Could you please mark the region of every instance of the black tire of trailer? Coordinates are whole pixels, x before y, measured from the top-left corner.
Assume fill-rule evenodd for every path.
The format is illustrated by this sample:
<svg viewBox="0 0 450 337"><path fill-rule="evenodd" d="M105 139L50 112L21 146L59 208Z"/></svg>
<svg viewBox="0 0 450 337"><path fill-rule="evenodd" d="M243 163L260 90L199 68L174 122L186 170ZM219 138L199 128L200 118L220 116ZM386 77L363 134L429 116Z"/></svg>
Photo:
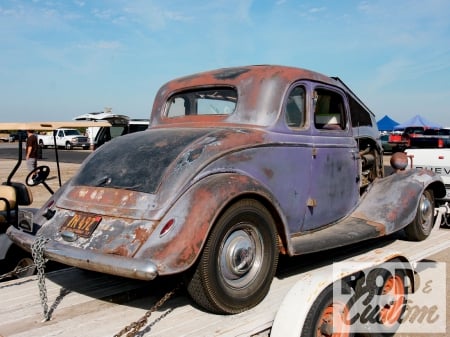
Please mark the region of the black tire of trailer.
<svg viewBox="0 0 450 337"><path fill-rule="evenodd" d="M432 189L426 189L421 196L419 202L414 220L410 224L405 227L405 233L408 240L413 241L422 241L426 239L431 233L433 227L434 221L434 197Z"/></svg>
<svg viewBox="0 0 450 337"><path fill-rule="evenodd" d="M376 320L382 323L377 325L365 324L358 321L358 336L363 337L387 337L394 336L399 324L406 309L408 289L407 285L405 281L408 277L406 271L401 268L396 268L394 274L382 267L371 270L366 277L358 279L355 290L358 298L358 302L361 303L361 296L368 295L362 300L364 305L371 305L373 309L378 306L380 309L376 316ZM391 303L384 305L378 302L374 305L373 301L374 297L381 299L387 296L388 293L391 298L396 298ZM361 308L357 311L363 312L365 308Z"/></svg>
<svg viewBox="0 0 450 337"><path fill-rule="evenodd" d="M273 218L267 209L258 201L250 199L243 199L233 204L225 210L213 227L197 264L194 268L192 275L187 275L187 290L192 299L199 305L210 312L220 314L235 314L252 308L264 299L270 288L278 263L278 238Z"/></svg>
<svg viewBox="0 0 450 337"><path fill-rule="evenodd" d="M304 322L301 337L313 337L330 336L353 337L354 333L351 331L350 320L349 304L345 298L341 300L339 294L332 294L335 286L334 283L327 286L319 295L311 307ZM341 285L349 289L346 285L345 281L341 281Z"/></svg>

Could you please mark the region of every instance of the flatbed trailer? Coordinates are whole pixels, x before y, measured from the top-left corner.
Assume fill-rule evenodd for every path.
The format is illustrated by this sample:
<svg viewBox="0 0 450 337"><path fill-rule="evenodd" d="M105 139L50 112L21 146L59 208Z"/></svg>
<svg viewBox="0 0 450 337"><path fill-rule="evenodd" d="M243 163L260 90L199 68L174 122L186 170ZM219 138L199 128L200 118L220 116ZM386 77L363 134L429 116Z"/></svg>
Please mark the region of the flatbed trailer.
<svg viewBox="0 0 450 337"><path fill-rule="evenodd" d="M309 255L282 261L269 293L261 303L252 309L236 315L217 315L208 313L194 306L188 296L180 291L153 312L149 311L155 303L176 286L177 280L162 278L149 282L126 279L72 268L46 273L46 285L50 320L44 322L37 276L0 283L0 336L5 337L34 336L81 336L86 337L115 336L131 323L145 316L147 320L137 336L277 336L300 336L304 318L312 305L317 295L329 284L334 281L331 273L333 262L369 262L374 266L400 256L407 260L412 266L432 255L450 247L450 229L441 228L437 225L430 236L424 241L416 242L405 241L400 234L329 252ZM441 207L441 215L448 211L447 207Z"/></svg>

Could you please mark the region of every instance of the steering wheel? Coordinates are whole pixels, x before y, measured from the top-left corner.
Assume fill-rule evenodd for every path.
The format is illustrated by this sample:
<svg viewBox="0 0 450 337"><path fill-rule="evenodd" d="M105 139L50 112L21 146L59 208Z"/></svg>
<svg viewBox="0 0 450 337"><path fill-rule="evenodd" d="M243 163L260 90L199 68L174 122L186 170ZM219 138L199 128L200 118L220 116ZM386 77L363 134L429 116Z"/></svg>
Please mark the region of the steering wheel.
<svg viewBox="0 0 450 337"><path fill-rule="evenodd" d="M50 168L47 166L38 166L28 174L25 181L28 186L35 186L39 184L44 183L50 172Z"/></svg>

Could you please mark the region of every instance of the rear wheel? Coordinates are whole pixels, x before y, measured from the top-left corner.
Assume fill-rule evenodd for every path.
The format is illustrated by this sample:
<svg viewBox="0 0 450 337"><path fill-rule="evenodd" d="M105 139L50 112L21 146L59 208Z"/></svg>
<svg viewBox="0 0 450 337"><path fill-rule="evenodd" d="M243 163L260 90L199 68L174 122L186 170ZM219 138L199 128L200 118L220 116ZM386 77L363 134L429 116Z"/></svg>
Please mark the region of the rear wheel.
<svg viewBox="0 0 450 337"><path fill-rule="evenodd" d="M40 147L45 149L46 148L47 148L46 144L45 146L42 140L39 140L39 144L38 144Z"/></svg>
<svg viewBox="0 0 450 337"><path fill-rule="evenodd" d="M357 284L356 291L365 307L359 309L361 313L365 313L364 320L361 324L362 331L359 335L363 337L382 337L393 336L398 328L406 308L407 298L407 287L406 280L407 278L405 270L401 268L395 268L395 270L389 270L381 267L371 270L365 279L360 279ZM373 308L368 315L364 310L368 308Z"/></svg>
<svg viewBox="0 0 450 337"><path fill-rule="evenodd" d="M332 284L324 289L312 306L305 320L301 335L301 337L350 337L355 335L351 332L350 317L350 309L348 303L342 298L336 294L333 295L334 284Z"/></svg>
<svg viewBox="0 0 450 337"><path fill-rule="evenodd" d="M433 192L430 190L425 190L420 198L415 217L413 221L405 228L405 232L408 240L415 241L421 241L427 238L430 234L433 227L434 221L434 201Z"/></svg>
<svg viewBox="0 0 450 337"><path fill-rule="evenodd" d="M265 207L255 200L245 199L234 204L226 210L213 227L192 277L188 282L187 289L193 300L201 306L211 312L225 314L235 314L246 310L256 305L263 300L269 290L276 268L278 260L278 247L277 234L272 216Z"/></svg>

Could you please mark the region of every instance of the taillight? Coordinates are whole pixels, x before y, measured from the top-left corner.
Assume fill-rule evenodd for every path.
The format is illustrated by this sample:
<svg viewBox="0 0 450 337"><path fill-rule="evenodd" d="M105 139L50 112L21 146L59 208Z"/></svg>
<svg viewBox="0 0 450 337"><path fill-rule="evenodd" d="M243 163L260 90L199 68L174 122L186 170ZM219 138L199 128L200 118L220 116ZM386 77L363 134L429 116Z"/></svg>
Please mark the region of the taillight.
<svg viewBox="0 0 450 337"><path fill-rule="evenodd" d="M166 223L161 230L159 236L160 234L160 238L161 237L168 233L174 224L175 222L175 220L173 218L166 222Z"/></svg>
<svg viewBox="0 0 450 337"><path fill-rule="evenodd" d="M438 146L439 148L443 148L444 147L444 143L443 139L438 139Z"/></svg>

